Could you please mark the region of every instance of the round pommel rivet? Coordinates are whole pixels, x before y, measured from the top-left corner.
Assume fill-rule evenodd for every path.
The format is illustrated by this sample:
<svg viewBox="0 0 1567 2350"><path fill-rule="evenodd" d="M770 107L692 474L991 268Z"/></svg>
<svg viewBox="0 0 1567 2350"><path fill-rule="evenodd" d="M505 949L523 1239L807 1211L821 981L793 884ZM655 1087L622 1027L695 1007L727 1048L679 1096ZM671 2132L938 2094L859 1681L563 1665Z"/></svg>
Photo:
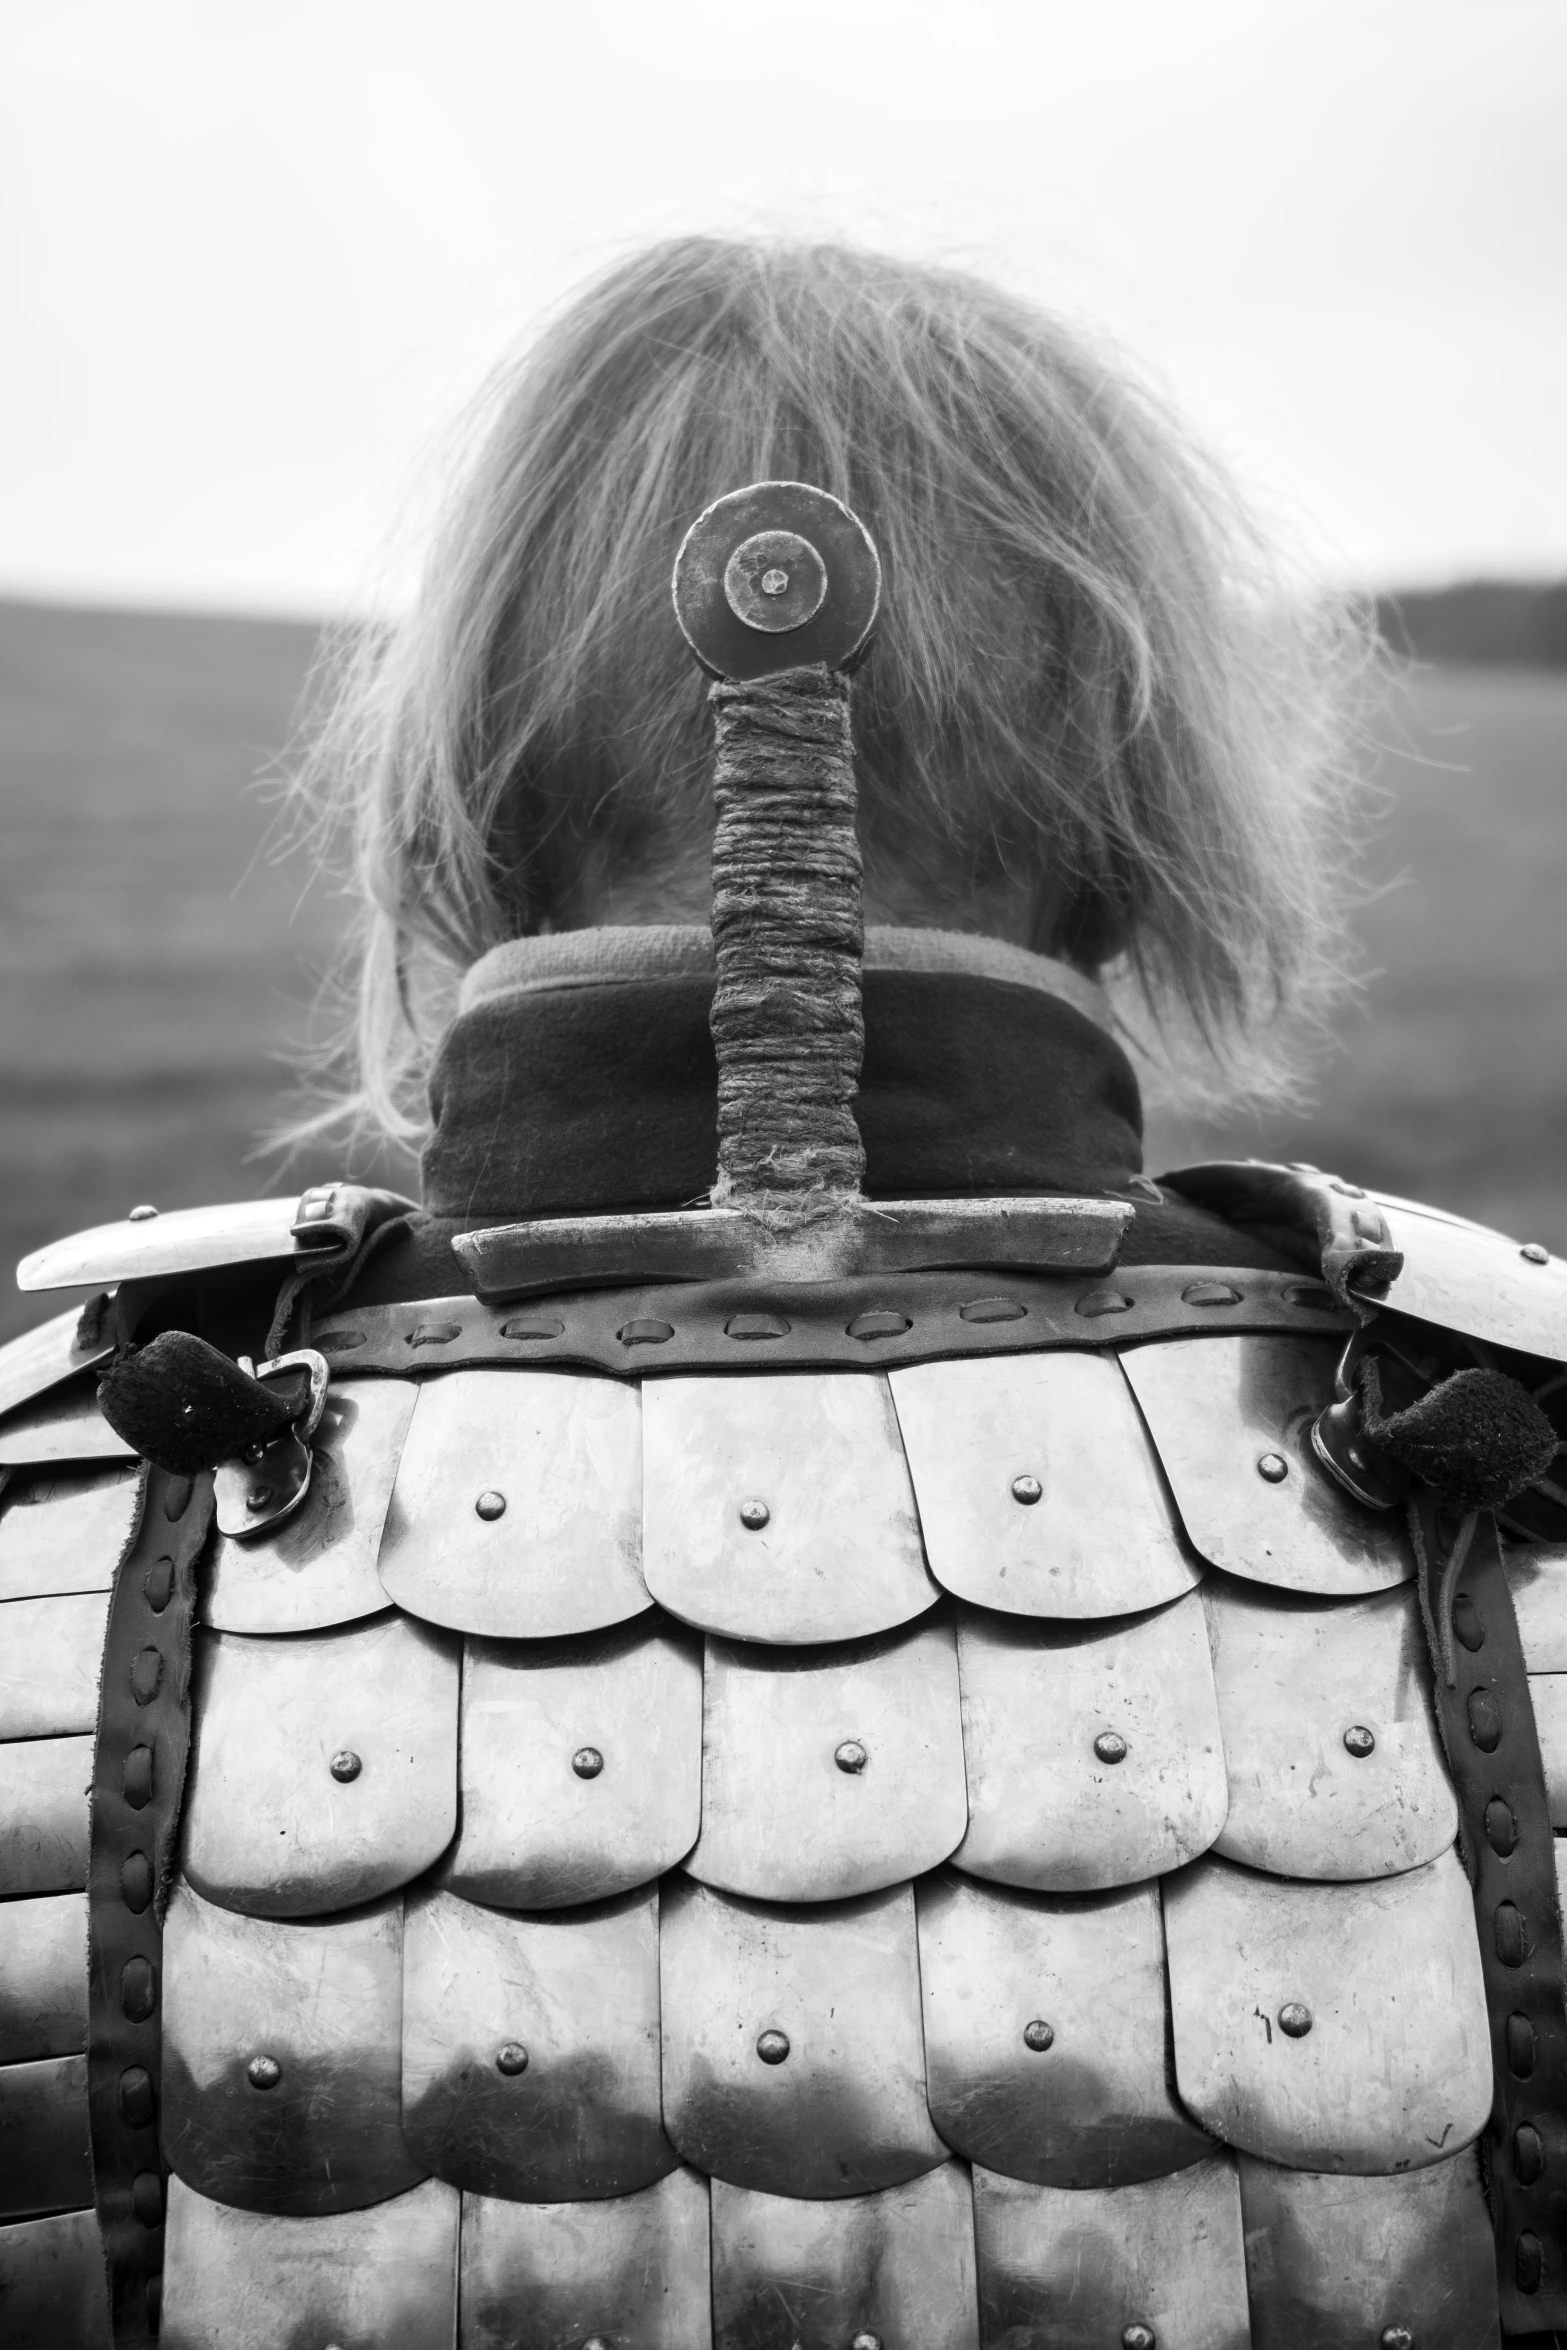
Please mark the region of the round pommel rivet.
<svg viewBox="0 0 1567 2350"><path fill-rule="evenodd" d="M780 2030L769 2028L760 2033L756 2042L756 2053L762 2062L771 2066L781 2065L790 2054L790 2042L787 2034Z"/></svg>
<svg viewBox="0 0 1567 2350"><path fill-rule="evenodd" d="M1257 1473L1267 1482L1275 1484L1282 1483L1288 1476L1289 1464L1283 1455L1271 1451L1260 1454L1256 1463Z"/></svg>
<svg viewBox="0 0 1567 2350"><path fill-rule="evenodd" d="M498 2049L494 2060L497 2071L508 2077L519 2076L527 2070L529 2059L527 2048L514 2041L507 2041Z"/></svg>
<svg viewBox="0 0 1567 2350"><path fill-rule="evenodd" d="M1345 1730L1342 1742L1346 1751L1355 1759L1365 1759L1374 1752L1376 1743L1375 1735L1369 1727L1356 1723Z"/></svg>
<svg viewBox="0 0 1567 2350"><path fill-rule="evenodd" d="M1309 2034L1313 2026L1313 2019L1310 2009L1301 2002L1286 2002L1279 2011L1278 2022L1281 2030L1288 2038L1301 2039Z"/></svg>
<svg viewBox="0 0 1567 2350"><path fill-rule="evenodd" d="M249 2060L246 2069L247 2079L252 2087L261 2091L270 2091L278 2085L282 2077L282 2068L278 2061L269 2055L259 2054Z"/></svg>
<svg viewBox="0 0 1567 2350"><path fill-rule="evenodd" d="M770 480L730 493L707 508L688 531L677 555L672 585L677 623L698 660L713 675L736 681L751 681L799 666L848 667L866 651L879 614L882 567L866 528L843 502L811 484Z"/></svg>
<svg viewBox="0 0 1567 2350"><path fill-rule="evenodd" d="M791 633L816 616L827 594L827 573L820 555L808 539L793 531L760 531L738 545L724 569L724 594L731 611L748 626L772 634Z"/></svg>
<svg viewBox="0 0 1567 2350"><path fill-rule="evenodd" d="M760 1531L770 1523L770 1510L768 1505L760 1499L750 1499L740 1504L739 1515L742 1524L748 1531Z"/></svg>

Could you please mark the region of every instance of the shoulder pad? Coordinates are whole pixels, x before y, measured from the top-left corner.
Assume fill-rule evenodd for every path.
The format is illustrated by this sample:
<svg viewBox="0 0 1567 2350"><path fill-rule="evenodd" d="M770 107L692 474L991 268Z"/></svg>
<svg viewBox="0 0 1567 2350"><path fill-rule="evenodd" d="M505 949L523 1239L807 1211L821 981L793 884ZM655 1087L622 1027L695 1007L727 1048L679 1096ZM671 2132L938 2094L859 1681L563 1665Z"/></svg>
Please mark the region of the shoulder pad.
<svg viewBox="0 0 1567 2350"><path fill-rule="evenodd" d="M1379 1305L1513 1351L1567 1360L1567 1264L1535 1243L1520 1244L1477 1223L1395 1195L1377 1192L1305 1165L1277 1166L1258 1161L1215 1162L1176 1171L1161 1178L1170 1188L1242 1226L1261 1228L1298 1261L1317 1269L1338 1299L1362 1317Z"/></svg>
<svg viewBox="0 0 1567 2350"><path fill-rule="evenodd" d="M77 1373L105 1359L112 1350L107 1338L101 1340L96 1336L95 1317L73 1307L0 1347L0 1420Z"/></svg>
<svg viewBox="0 0 1567 2350"><path fill-rule="evenodd" d="M23 1259L17 1270L18 1287L28 1291L101 1284L280 1258L306 1260L326 1266L351 1255L373 1226L415 1205L398 1195L346 1182L313 1187L300 1197L232 1203L170 1212L143 1211L46 1246Z"/></svg>
<svg viewBox="0 0 1567 2350"><path fill-rule="evenodd" d="M1389 1308L1504 1348L1554 1360L1567 1360L1567 1263L1535 1243L1520 1244L1498 1232L1427 1207L1379 1194L1378 1198L1403 1263L1384 1300Z"/></svg>

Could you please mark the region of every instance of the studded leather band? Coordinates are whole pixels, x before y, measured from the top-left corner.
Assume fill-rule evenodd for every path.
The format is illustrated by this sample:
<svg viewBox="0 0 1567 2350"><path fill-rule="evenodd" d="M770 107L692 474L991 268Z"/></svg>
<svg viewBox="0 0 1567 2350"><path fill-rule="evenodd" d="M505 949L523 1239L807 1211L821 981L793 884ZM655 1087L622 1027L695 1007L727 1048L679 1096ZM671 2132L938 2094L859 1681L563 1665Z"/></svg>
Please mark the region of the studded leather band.
<svg viewBox="0 0 1567 2350"><path fill-rule="evenodd" d="M589 1290L499 1306L464 1295L355 1310L351 1301L310 1329L302 1342L320 1350L334 1373L415 1373L440 1367L554 1364L640 1378L661 1373L724 1370L876 1369L957 1357L1101 1346L1219 1331L1341 1335L1353 1325L1323 1284L1293 1273L1136 1265L1100 1277L937 1272L792 1285L745 1280Z"/></svg>
<svg viewBox="0 0 1567 2350"><path fill-rule="evenodd" d="M1567 2012L1553 1832L1522 1647L1493 1518L1466 1520L1422 1487L1411 1507L1422 1603L1432 1653L1438 1722L1460 1803L1462 1850L1473 1888L1493 2050L1494 2104L1484 2143L1489 2196L1496 2230L1501 2313L1508 2335L1567 2327Z"/></svg>
<svg viewBox="0 0 1567 2350"><path fill-rule="evenodd" d="M173 1866L189 1744L191 1637L198 1561L212 1518L212 1479L179 1477L149 1466L142 1473L137 1516L111 1594L103 1656L92 1788L89 1894L88 2096L96 2207L107 2258L115 2350L139 2350L157 2340L166 2176L159 2147L163 1907Z"/></svg>

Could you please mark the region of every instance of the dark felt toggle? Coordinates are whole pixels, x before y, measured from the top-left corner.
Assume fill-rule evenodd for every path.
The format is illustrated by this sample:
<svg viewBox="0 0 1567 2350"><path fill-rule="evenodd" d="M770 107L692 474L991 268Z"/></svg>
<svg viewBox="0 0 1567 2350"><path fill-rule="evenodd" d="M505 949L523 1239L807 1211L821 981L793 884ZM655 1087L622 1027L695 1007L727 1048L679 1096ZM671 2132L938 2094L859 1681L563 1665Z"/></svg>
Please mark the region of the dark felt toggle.
<svg viewBox="0 0 1567 2350"><path fill-rule="evenodd" d="M1405 1409L1385 1412L1380 1371L1376 1359L1368 1356L1361 1367L1364 1428L1372 1442L1460 1510L1500 1510L1550 1469L1560 1439L1544 1412L1518 1381L1490 1368L1465 1368L1450 1375Z"/></svg>
<svg viewBox="0 0 1567 2350"><path fill-rule="evenodd" d="M108 1423L138 1454L171 1474L193 1475L277 1438L307 1406L310 1376L304 1369L261 1383L200 1337L178 1330L162 1333L143 1348L122 1357L111 1366L98 1385L99 1404Z"/></svg>

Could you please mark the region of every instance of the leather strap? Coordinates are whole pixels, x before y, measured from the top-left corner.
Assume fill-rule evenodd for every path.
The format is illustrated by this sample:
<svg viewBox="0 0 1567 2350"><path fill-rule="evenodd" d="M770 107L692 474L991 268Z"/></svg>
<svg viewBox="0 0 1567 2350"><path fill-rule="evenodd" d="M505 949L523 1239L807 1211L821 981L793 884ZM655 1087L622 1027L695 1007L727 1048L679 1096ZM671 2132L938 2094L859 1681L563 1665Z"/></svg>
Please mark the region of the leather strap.
<svg viewBox="0 0 1567 2350"><path fill-rule="evenodd" d="M108 2266L115 2350L140 2350L157 2340L166 2176L159 2145L158 2108L161 2068L162 1918L174 1862L189 1743L191 1639L198 1563L212 1519L212 1481L143 1468L134 1525L116 1575L107 1618L93 1771L89 1871L88 2096L96 2208Z"/></svg>
<svg viewBox="0 0 1567 2350"><path fill-rule="evenodd" d="M585 1368L631 1378L698 1371L874 1370L935 1360L1061 1348L1117 1347L1146 1339L1239 1332L1277 1332L1340 1338L1353 1325L1322 1284L1298 1274L1206 1267L1131 1266L1103 1276L933 1272L810 1283L734 1280L578 1291L495 1305L467 1295L356 1309L350 1301L308 1328L301 1341L324 1355L334 1375L417 1374L446 1368L503 1365Z"/></svg>
<svg viewBox="0 0 1567 2350"><path fill-rule="evenodd" d="M1510 2335L1567 2326L1567 2012L1553 1830L1522 1647L1494 1520L1488 1515L1467 1519L1419 1487L1410 1512L1433 1669L1438 1723L1460 1803L1461 1848L1473 1889L1493 2051L1494 2103L1483 2146L1496 2239L1502 2321Z"/></svg>

